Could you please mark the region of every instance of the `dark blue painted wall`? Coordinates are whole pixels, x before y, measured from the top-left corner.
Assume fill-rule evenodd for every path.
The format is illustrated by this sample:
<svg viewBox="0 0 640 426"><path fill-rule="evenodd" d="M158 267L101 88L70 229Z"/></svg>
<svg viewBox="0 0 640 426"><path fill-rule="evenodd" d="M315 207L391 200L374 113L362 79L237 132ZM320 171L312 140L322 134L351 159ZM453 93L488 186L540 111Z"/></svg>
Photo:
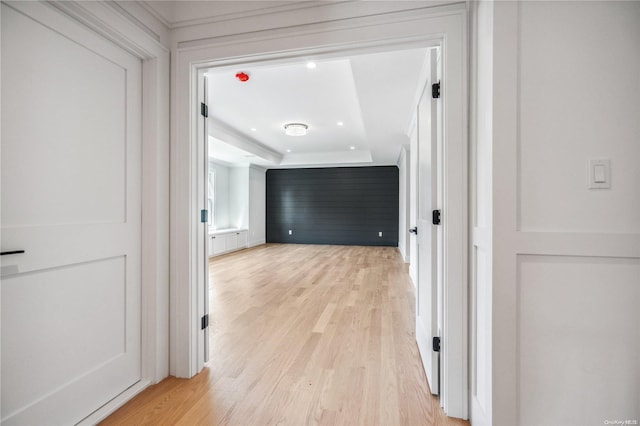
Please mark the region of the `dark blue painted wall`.
<svg viewBox="0 0 640 426"><path fill-rule="evenodd" d="M266 242L285 243L358 245L398 246L398 168L394 166L378 167L315 168L307 169L271 169L266 172ZM292 229L292 236L287 232ZM382 231L382 237L377 236Z"/></svg>

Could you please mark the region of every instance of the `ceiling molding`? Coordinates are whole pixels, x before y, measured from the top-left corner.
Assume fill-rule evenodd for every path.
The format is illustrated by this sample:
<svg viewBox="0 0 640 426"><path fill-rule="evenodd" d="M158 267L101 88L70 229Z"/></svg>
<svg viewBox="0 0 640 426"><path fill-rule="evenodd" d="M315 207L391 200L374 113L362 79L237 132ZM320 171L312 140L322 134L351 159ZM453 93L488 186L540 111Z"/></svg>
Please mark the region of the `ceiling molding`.
<svg viewBox="0 0 640 426"><path fill-rule="evenodd" d="M104 4L116 10L120 14L126 18L132 23L142 30L144 31L158 42L162 41L160 35L119 4L118 2L114 1L109 1Z"/></svg>
<svg viewBox="0 0 640 426"><path fill-rule="evenodd" d="M130 13L120 6L107 1L95 1L91 2L75 1L47 1L46 4L86 26L133 55L144 60L154 58L158 51L169 52L160 42L160 36L138 20L133 17Z"/></svg>
<svg viewBox="0 0 640 426"><path fill-rule="evenodd" d="M154 8L151 6L145 1L140 1L138 2L137 2L140 6L150 14L169 30L172 29L171 24L167 19Z"/></svg>
<svg viewBox="0 0 640 426"><path fill-rule="evenodd" d="M198 25L203 25L250 18L257 16L262 16L279 13L304 9L316 8L338 3L348 3L354 0L343 1L327 0L325 1L297 1L287 4L283 4L261 7L241 12L226 13L218 15L213 15L190 19L177 20L173 20L165 16L160 12L148 1L141 1L140 4L170 29L180 28ZM210 3L215 6L215 1ZM270 3L265 1L264 3Z"/></svg>

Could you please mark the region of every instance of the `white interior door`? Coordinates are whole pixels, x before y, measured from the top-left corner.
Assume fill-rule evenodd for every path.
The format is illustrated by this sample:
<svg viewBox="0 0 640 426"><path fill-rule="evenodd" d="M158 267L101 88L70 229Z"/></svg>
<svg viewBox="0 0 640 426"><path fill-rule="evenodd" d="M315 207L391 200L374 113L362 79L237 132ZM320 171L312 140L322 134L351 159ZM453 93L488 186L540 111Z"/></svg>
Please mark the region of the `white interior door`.
<svg viewBox="0 0 640 426"><path fill-rule="evenodd" d="M199 120L199 136L200 146L202 150L201 179L202 193L202 210L206 211L205 217L201 217L202 235L202 245L203 249L202 254L199 258L202 274L199 280L199 295L198 293L200 326L198 336L199 347L198 356L198 371L200 371L209 358L209 331L208 322L209 300L209 293L208 289L209 283L208 241L210 240L209 235L209 218L213 213L209 206L209 196L210 190L209 186L211 182L209 171L208 136L208 79L205 73L201 69L198 76L198 97L200 101L205 107L200 109Z"/></svg>
<svg viewBox="0 0 640 426"><path fill-rule="evenodd" d="M141 62L46 4L25 2L1 6L1 77L2 91L1 150L1 252L25 250L18 254L2 255L1 348L2 424L74 424L140 380L141 198Z"/></svg>
<svg viewBox="0 0 640 426"><path fill-rule="evenodd" d="M443 177L444 163L443 140L443 115L442 111L443 103L440 99L431 99L431 120L432 124L431 128L432 142L436 145L433 151L435 156L432 160L435 165L434 173L435 203L433 208L440 210L445 205ZM436 336L444 339L445 330L444 321L445 306L444 299L444 279L445 275L444 262L445 253L444 246L444 230L447 225L441 218L441 223L433 228L435 240L435 265L436 271L435 275L436 287ZM441 48L434 48L431 53L431 67L433 82L442 82ZM445 377L445 369L446 359L443 355L445 345L441 343L441 349L438 355L439 361L439 388L441 393L447 381ZM442 397L439 404L444 407L444 401Z"/></svg>
<svg viewBox="0 0 640 426"><path fill-rule="evenodd" d="M438 116L437 99L432 98L432 84L437 81L437 50L433 49L429 51L428 66L429 80L425 86L417 107L418 139L418 221L417 225L418 259L418 279L416 305L416 339L432 394L440 394L440 378L439 353L433 350L433 337L441 337L438 326L439 304L438 284L442 276L442 270L439 264L442 258L442 234L433 223L433 211L439 209L438 204L440 188L438 152Z"/></svg>

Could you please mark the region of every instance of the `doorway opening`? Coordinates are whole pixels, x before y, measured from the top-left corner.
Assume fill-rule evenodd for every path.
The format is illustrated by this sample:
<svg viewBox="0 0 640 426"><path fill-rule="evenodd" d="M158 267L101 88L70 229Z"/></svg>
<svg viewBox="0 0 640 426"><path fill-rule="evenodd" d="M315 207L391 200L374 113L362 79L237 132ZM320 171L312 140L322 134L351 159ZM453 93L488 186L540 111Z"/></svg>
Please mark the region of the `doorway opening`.
<svg viewBox="0 0 640 426"><path fill-rule="evenodd" d="M273 168L322 167L360 165L385 165L384 150L394 151L393 164L397 164L397 159L403 146L407 148L410 142L408 136L412 123L422 123L419 101L424 97L422 89L428 87L431 100L431 85L442 77L437 70L441 41L431 40L417 45L377 47L337 53L310 56L202 68L198 70L199 81L206 81L208 88L203 98L209 98L205 152L209 153L206 177L214 171L218 181L227 181L221 188L216 188L216 218L227 216L227 223L223 221L205 230L208 245L207 258L266 243L264 170ZM404 132L396 142L387 134L372 136L365 130L377 128L370 122L382 121L381 110L389 115L398 114L398 95L402 90L406 101L402 123ZM354 92L362 110L355 113L349 110L348 100L339 102L340 106L319 119L317 111L306 111L304 106L320 104L320 109L328 110L323 101L330 87L337 87L339 93ZM331 127L325 134L334 136L303 144L280 134L289 121L304 122L306 127L319 133ZM443 288L440 280L436 299L428 307L439 320L434 326L436 331L427 336L417 333L418 343L443 335ZM429 369L432 347L418 344L433 395L439 395L441 387L440 360L438 356L438 372L433 374ZM433 265L442 265L442 231L435 231L441 240L428 255L434 256ZM331 71L325 80L297 78L296 73L304 77L315 76L324 68ZM389 88L389 76L401 76L404 83L400 88ZM346 74L351 87L338 79L346 61L351 67ZM418 285L417 295L426 295L430 280ZM434 130L434 139L438 131L442 137L442 123L437 127L431 117L426 117ZM389 71L376 74L373 67L392 63ZM416 181L410 183L421 188L421 201L431 193ZM384 148L368 146L367 138L373 139ZM205 282L204 297L213 305L208 295L211 290ZM434 117L442 108L433 100ZM419 276L428 275L424 261ZM416 311L422 313L427 306L423 303ZM437 201L444 203L440 189ZM335 145L326 149L328 139ZM434 269L434 278L443 276L442 269L437 276ZM366 75L367 81L360 81L360 75ZM352 133L343 135L346 126ZM276 84L278 78L285 83ZM426 137L421 143L429 143ZM399 231L408 233L408 228Z"/></svg>
<svg viewBox="0 0 640 426"><path fill-rule="evenodd" d="M176 191L183 187L190 195L188 206L178 212L174 227L187 226L191 231L188 238L177 237L174 251L184 247L188 256L180 255L173 259L175 276L192 276L192 286L174 287L177 299L187 301L184 307L179 304L174 308L176 368L188 377L203 368L204 331L187 325L201 322L199 317L204 316L204 267L207 261L205 241L207 237L202 226L194 221L204 207L205 180L201 166L204 153L200 130L201 120L195 112L202 99L199 82L209 68L237 70L248 63L282 63L314 57L327 58L382 51L441 46L443 68L442 83L443 135L446 141L443 156L443 177L445 197L441 219L450 225L445 236L444 252L449 260L444 267L445 287L443 298L444 323L452 325L442 347L444 385L441 400L449 416L466 418L468 396L467 365L467 228L467 208L466 67L466 12L464 7L453 6L441 14L434 8L389 16L383 23L369 17L354 18L352 26L340 27L329 24L321 33L304 31L299 28L283 30L286 36L248 42L241 37L224 41L213 39L178 48L176 63L176 81L190 83L177 85L176 132L180 135L190 134L188 145L173 141L177 157L174 178ZM186 164L198 164L198 171Z"/></svg>

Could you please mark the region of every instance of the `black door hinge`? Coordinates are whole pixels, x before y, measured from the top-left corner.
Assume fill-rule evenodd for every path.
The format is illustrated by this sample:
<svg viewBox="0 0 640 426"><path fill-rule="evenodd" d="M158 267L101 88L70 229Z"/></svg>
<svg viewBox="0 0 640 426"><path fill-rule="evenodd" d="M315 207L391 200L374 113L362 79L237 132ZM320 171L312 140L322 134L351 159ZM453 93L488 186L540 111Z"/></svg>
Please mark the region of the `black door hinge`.
<svg viewBox="0 0 640 426"><path fill-rule="evenodd" d="M205 103L201 103L201 115L205 117L205 118L208 117L208 107Z"/></svg>
<svg viewBox="0 0 640 426"><path fill-rule="evenodd" d="M441 90L441 83L439 82L437 83L432 84L432 98L436 99L440 98Z"/></svg>
<svg viewBox="0 0 640 426"><path fill-rule="evenodd" d="M208 210L204 209L202 211L201 209L201 214L200 219L201 223L208 223Z"/></svg>
<svg viewBox="0 0 640 426"><path fill-rule="evenodd" d="M203 330L207 328L209 324L209 318L208 313L201 318L201 330Z"/></svg>
<svg viewBox="0 0 640 426"><path fill-rule="evenodd" d="M440 337L436 337L433 337L432 342L433 351L436 352L440 352L441 345L441 341Z"/></svg>
<svg viewBox="0 0 640 426"><path fill-rule="evenodd" d="M432 213L432 221L433 225L440 225L441 223L441 211L439 210L433 210Z"/></svg>

